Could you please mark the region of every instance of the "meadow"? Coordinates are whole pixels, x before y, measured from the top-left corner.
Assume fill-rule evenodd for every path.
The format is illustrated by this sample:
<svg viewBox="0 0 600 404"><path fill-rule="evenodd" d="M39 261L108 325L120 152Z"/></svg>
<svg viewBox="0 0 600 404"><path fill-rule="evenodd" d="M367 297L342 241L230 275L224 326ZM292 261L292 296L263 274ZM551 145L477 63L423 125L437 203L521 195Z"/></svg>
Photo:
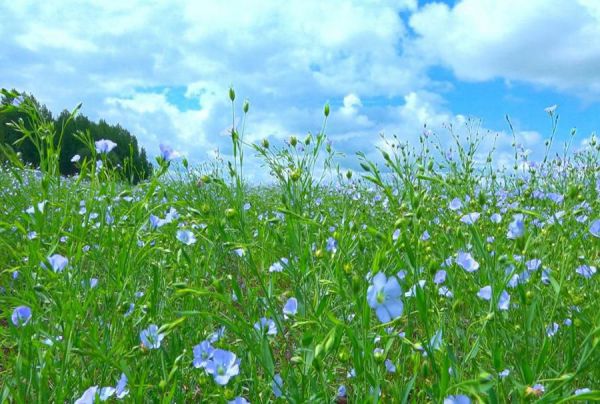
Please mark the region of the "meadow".
<svg viewBox="0 0 600 404"><path fill-rule="evenodd" d="M360 172L340 170L335 148L326 137L327 105L321 132L292 138L277 144L246 144L243 131L250 104L242 103L238 120L233 89L232 160L193 167L164 145L151 179L131 186L108 161L113 144L78 134L93 157L74 161L81 173L68 178L57 175L61 128L45 127L25 100L9 107L27 110L37 127L22 134L36 144L41 163L36 170L20 165L18 156L3 146L7 161L0 174L0 402L161 402L426 403L582 402L600 400L600 145L593 139L585 148L558 155L552 151L558 116L548 110L552 130L543 161L532 162L515 143L514 166L499 168L493 151L481 158L479 135L455 135L451 153L439 136L423 133L418 144L409 145L391 137L378 164L359 153ZM274 180L269 185L254 185L245 180L243 167L249 153L257 155Z"/></svg>

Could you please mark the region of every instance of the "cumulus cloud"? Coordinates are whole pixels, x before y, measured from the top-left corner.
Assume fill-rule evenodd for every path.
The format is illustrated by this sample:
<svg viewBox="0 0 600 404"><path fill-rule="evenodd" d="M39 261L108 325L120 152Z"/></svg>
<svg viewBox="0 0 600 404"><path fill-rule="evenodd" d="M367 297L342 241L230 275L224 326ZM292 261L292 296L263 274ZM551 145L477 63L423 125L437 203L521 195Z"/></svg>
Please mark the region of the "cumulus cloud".
<svg viewBox="0 0 600 404"><path fill-rule="evenodd" d="M410 17L410 26L419 38L414 42L421 55L428 58L431 64L439 63L451 69L459 79L474 81L484 81L497 78L521 81L595 99L600 99L600 71L597 67L600 60L600 2L593 0L575 0L571 1L553 0L463 0L452 7L438 2L426 5Z"/></svg>

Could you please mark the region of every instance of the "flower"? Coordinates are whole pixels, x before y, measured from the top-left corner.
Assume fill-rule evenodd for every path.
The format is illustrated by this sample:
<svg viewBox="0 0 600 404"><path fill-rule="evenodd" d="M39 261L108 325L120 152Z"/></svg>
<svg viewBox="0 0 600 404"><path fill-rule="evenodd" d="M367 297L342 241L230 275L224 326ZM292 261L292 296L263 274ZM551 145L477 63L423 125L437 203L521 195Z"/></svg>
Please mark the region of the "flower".
<svg viewBox="0 0 600 404"><path fill-rule="evenodd" d="M531 396L540 397L545 391L545 387L542 385L538 383L531 387L527 387L525 392L526 396Z"/></svg>
<svg viewBox="0 0 600 404"><path fill-rule="evenodd" d="M392 239L394 242L397 241L400 235L401 234L400 229L395 229L395 230L392 235Z"/></svg>
<svg viewBox="0 0 600 404"><path fill-rule="evenodd" d="M269 272L282 272L284 268L284 266L287 266L288 262L289 262L287 258L281 258L280 260L272 264L269 268Z"/></svg>
<svg viewBox="0 0 600 404"><path fill-rule="evenodd" d="M555 321L554 323L553 323L546 328L546 333L548 337L552 337L558 332L559 326Z"/></svg>
<svg viewBox="0 0 600 404"><path fill-rule="evenodd" d="M592 223L589 228L589 232L595 237L600 238L600 219L598 219L593 222Z"/></svg>
<svg viewBox="0 0 600 404"><path fill-rule="evenodd" d="M500 378L504 378L508 376L510 374L510 370L509 369L505 369L498 374Z"/></svg>
<svg viewBox="0 0 600 404"><path fill-rule="evenodd" d="M79 154L75 154L71 159L70 161L74 163L79 162L81 157Z"/></svg>
<svg viewBox="0 0 600 404"><path fill-rule="evenodd" d="M513 221L509 225L507 233L507 239L516 239L521 237L524 233L524 220L522 214L517 214L513 216Z"/></svg>
<svg viewBox="0 0 600 404"><path fill-rule="evenodd" d="M20 327L26 325L30 320L32 316L32 312L30 307L26 306L17 306L13 311L11 318L12 322L15 326Z"/></svg>
<svg viewBox="0 0 600 404"><path fill-rule="evenodd" d="M120 378L115 388L115 394L118 399L122 399L123 398L129 394L129 390L127 388L126 389L128 380L125 374L126 373L122 373Z"/></svg>
<svg viewBox="0 0 600 404"><path fill-rule="evenodd" d="M449 298L451 298L453 297L453 293L447 286L443 286L438 289L438 293L441 297L442 296Z"/></svg>
<svg viewBox="0 0 600 404"><path fill-rule="evenodd" d="M384 273L380 272L373 277L372 282L367 291L367 298L369 306L376 310L376 314L379 320L383 323L388 322L400 316L403 311L403 304L401 298L402 291L396 278L392 276L388 279Z"/></svg>
<svg viewBox="0 0 600 404"><path fill-rule="evenodd" d="M158 326L152 323L148 328L140 332L140 339L144 347L148 349L157 349L161 347L161 342L164 338L164 334L158 332Z"/></svg>
<svg viewBox="0 0 600 404"><path fill-rule="evenodd" d="M454 198L449 204L449 209L453 211L456 211L462 208L462 203L460 199L458 198Z"/></svg>
<svg viewBox="0 0 600 404"><path fill-rule="evenodd" d="M544 108L544 112L545 112L551 117L553 116L557 108L557 105L555 104L548 107Z"/></svg>
<svg viewBox="0 0 600 404"><path fill-rule="evenodd" d="M108 153L112 150L118 145L110 140L104 139L102 139L95 142L96 150L97 153Z"/></svg>
<svg viewBox="0 0 600 404"><path fill-rule="evenodd" d="M391 373L395 373L396 371L396 367L390 359L386 359L384 363L386 368L387 372Z"/></svg>
<svg viewBox="0 0 600 404"><path fill-rule="evenodd" d="M587 388L582 388L574 391L574 395L576 395L576 396L591 392L591 389Z"/></svg>
<svg viewBox="0 0 600 404"><path fill-rule="evenodd" d="M345 397L347 394L347 390L345 386L346 385L340 385L337 391L337 396L340 397Z"/></svg>
<svg viewBox="0 0 600 404"><path fill-rule="evenodd" d="M273 336L277 334L277 328L274 321L271 319L267 319L266 317L262 317L259 321L254 324L254 328L258 331L263 334L266 333L267 335L271 335Z"/></svg>
<svg viewBox="0 0 600 404"><path fill-rule="evenodd" d="M89 388L84 392L80 398L76 400L74 404L94 404L96 396L98 390L98 386L97 385Z"/></svg>
<svg viewBox="0 0 600 404"><path fill-rule="evenodd" d="M500 296L498 304L498 309L500 310L504 310L504 311L509 309L510 301L510 295L504 290L503 290Z"/></svg>
<svg viewBox="0 0 600 404"><path fill-rule="evenodd" d="M481 213L475 212L464 215L464 216L461 217L460 221L465 224L471 225L475 223L479 218Z"/></svg>
<svg viewBox="0 0 600 404"><path fill-rule="evenodd" d="M459 252L456 259L456 263L466 271L469 272L473 272L478 270L480 266L478 262L474 260L471 254L467 252Z"/></svg>
<svg viewBox="0 0 600 404"><path fill-rule="evenodd" d="M282 394L283 381L281 375L278 373L274 375L272 386L273 392L276 398L279 398Z"/></svg>
<svg viewBox="0 0 600 404"><path fill-rule="evenodd" d="M440 284L444 282L445 282L447 273L446 272L445 270L438 270L435 275L434 278L433 282L436 284Z"/></svg>
<svg viewBox="0 0 600 404"><path fill-rule="evenodd" d="M456 395L454 396L452 395L445 398L443 403L446 404L470 404L471 402L470 398L464 395Z"/></svg>
<svg viewBox="0 0 600 404"><path fill-rule="evenodd" d="M298 306L297 299L294 297L288 299L283 308L284 317L285 316L292 316L296 315Z"/></svg>
<svg viewBox="0 0 600 404"><path fill-rule="evenodd" d="M477 294L478 297L484 300L488 301L491 299L492 293L492 289L490 285L482 287Z"/></svg>
<svg viewBox="0 0 600 404"><path fill-rule="evenodd" d="M490 216L490 221L493 223L497 224L501 222L502 220L502 216L500 214L496 213L495 213Z"/></svg>
<svg viewBox="0 0 600 404"><path fill-rule="evenodd" d="M188 246L193 244L197 241L194 235L191 231L187 230L178 230L176 235L177 239Z"/></svg>
<svg viewBox="0 0 600 404"><path fill-rule="evenodd" d="M575 269L575 272L580 275L587 279L591 278L596 272L596 268L594 266L582 265Z"/></svg>
<svg viewBox="0 0 600 404"><path fill-rule="evenodd" d="M173 159L180 157L180 153L176 151L174 151L171 147L167 145L161 144L159 146L161 152L160 154L162 159L166 161L170 161Z"/></svg>
<svg viewBox="0 0 600 404"><path fill-rule="evenodd" d="M527 261L525 264L528 270L530 271L534 271L538 269L541 265L541 260L539 259L534 259Z"/></svg>
<svg viewBox="0 0 600 404"><path fill-rule="evenodd" d="M194 355L193 363L194 368L204 368L208 365L209 361L212 357L215 350L209 341L206 340L193 347L193 357Z"/></svg>
<svg viewBox="0 0 600 404"><path fill-rule="evenodd" d="M337 250L338 244L336 240L332 237L329 237L326 242L326 249L327 251L335 254Z"/></svg>
<svg viewBox="0 0 600 404"><path fill-rule="evenodd" d="M245 398L241 397L237 397L230 401L229 400L228 404L249 404L249 403Z"/></svg>
<svg viewBox="0 0 600 404"><path fill-rule="evenodd" d="M149 219L150 221L151 228L154 229L158 228L162 226L167 223L164 219L159 218L159 217L152 214L151 214Z"/></svg>
<svg viewBox="0 0 600 404"><path fill-rule="evenodd" d="M66 267L68 263L68 259L63 256L59 254L55 254L47 258L50 265L54 272L60 272Z"/></svg>
<svg viewBox="0 0 600 404"><path fill-rule="evenodd" d="M239 374L239 365L240 361L233 352L215 348L212 359L207 364L205 368L207 373L213 375L215 382L220 385L226 385L231 378Z"/></svg>

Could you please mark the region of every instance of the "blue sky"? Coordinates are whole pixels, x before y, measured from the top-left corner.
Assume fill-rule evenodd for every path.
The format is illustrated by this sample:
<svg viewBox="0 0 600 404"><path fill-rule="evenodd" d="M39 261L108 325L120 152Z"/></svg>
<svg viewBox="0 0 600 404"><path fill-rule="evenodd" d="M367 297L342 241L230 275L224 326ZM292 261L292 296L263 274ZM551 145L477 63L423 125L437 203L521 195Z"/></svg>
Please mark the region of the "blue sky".
<svg viewBox="0 0 600 404"><path fill-rule="evenodd" d="M227 94L230 84L235 87L240 106L245 97L251 102L247 136L251 142L268 138L273 143L320 128L323 103L330 102L333 108L327 130L335 149L349 156L341 162L345 168L356 168L355 151L363 151L375 159L382 144L378 134L395 135L408 142L415 142L424 126L437 133L443 143L450 141L445 126L463 127L467 117L481 119L481 133L497 134L498 162L509 159L512 140L504 116L510 114L519 140L534 158L541 155L543 138L549 134L550 120L543 108L558 104L559 138L564 141L574 126L579 132L574 144L581 146L600 126L600 6L597 0L467 0L445 1L387 0L335 1L240 1L216 2L179 0L166 2L129 1L57 2L43 5L35 1L3 2L0 6L0 34L4 40L0 53L0 86L30 92L57 113L82 101L84 115L123 125L135 135L151 156L158 153L160 142L169 144L197 163L219 156L229 157L230 148L227 131L231 124ZM249 160L248 172L258 180L265 176L258 161ZM491 147L490 135L482 145L482 154Z"/></svg>

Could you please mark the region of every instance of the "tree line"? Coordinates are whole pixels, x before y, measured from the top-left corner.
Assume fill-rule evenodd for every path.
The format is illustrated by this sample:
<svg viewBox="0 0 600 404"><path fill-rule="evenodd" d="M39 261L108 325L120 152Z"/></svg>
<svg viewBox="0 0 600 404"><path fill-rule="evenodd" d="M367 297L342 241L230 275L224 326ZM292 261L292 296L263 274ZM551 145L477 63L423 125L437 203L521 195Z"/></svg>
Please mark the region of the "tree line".
<svg viewBox="0 0 600 404"><path fill-rule="evenodd" d="M8 123L17 122L21 119L30 130L33 126L28 116L17 108L5 109L1 107L18 104L25 96L36 105L40 118L52 123L56 131L60 131L64 127L63 136L61 140L60 173L66 176L77 174L79 170L77 164L71 161L74 155L79 155L82 159L91 157L91 151L75 136L79 132L88 132L93 140L106 139L118 144L107 156L112 166L122 171L123 177L136 183L151 176L153 168L147 157L145 149L139 146L136 138L129 131L118 124L112 125L101 119L97 122L92 121L83 114L79 114L69 121L70 113L67 109L63 111L55 118L49 109L30 94L22 94L18 97L12 97L9 93L17 94L14 90L10 92L3 92L0 103L0 144L10 145L20 156L23 162L31 164L35 167L39 166L40 158L36 149L31 141L27 139L21 142L16 142L24 136ZM0 163L4 157L0 155Z"/></svg>

